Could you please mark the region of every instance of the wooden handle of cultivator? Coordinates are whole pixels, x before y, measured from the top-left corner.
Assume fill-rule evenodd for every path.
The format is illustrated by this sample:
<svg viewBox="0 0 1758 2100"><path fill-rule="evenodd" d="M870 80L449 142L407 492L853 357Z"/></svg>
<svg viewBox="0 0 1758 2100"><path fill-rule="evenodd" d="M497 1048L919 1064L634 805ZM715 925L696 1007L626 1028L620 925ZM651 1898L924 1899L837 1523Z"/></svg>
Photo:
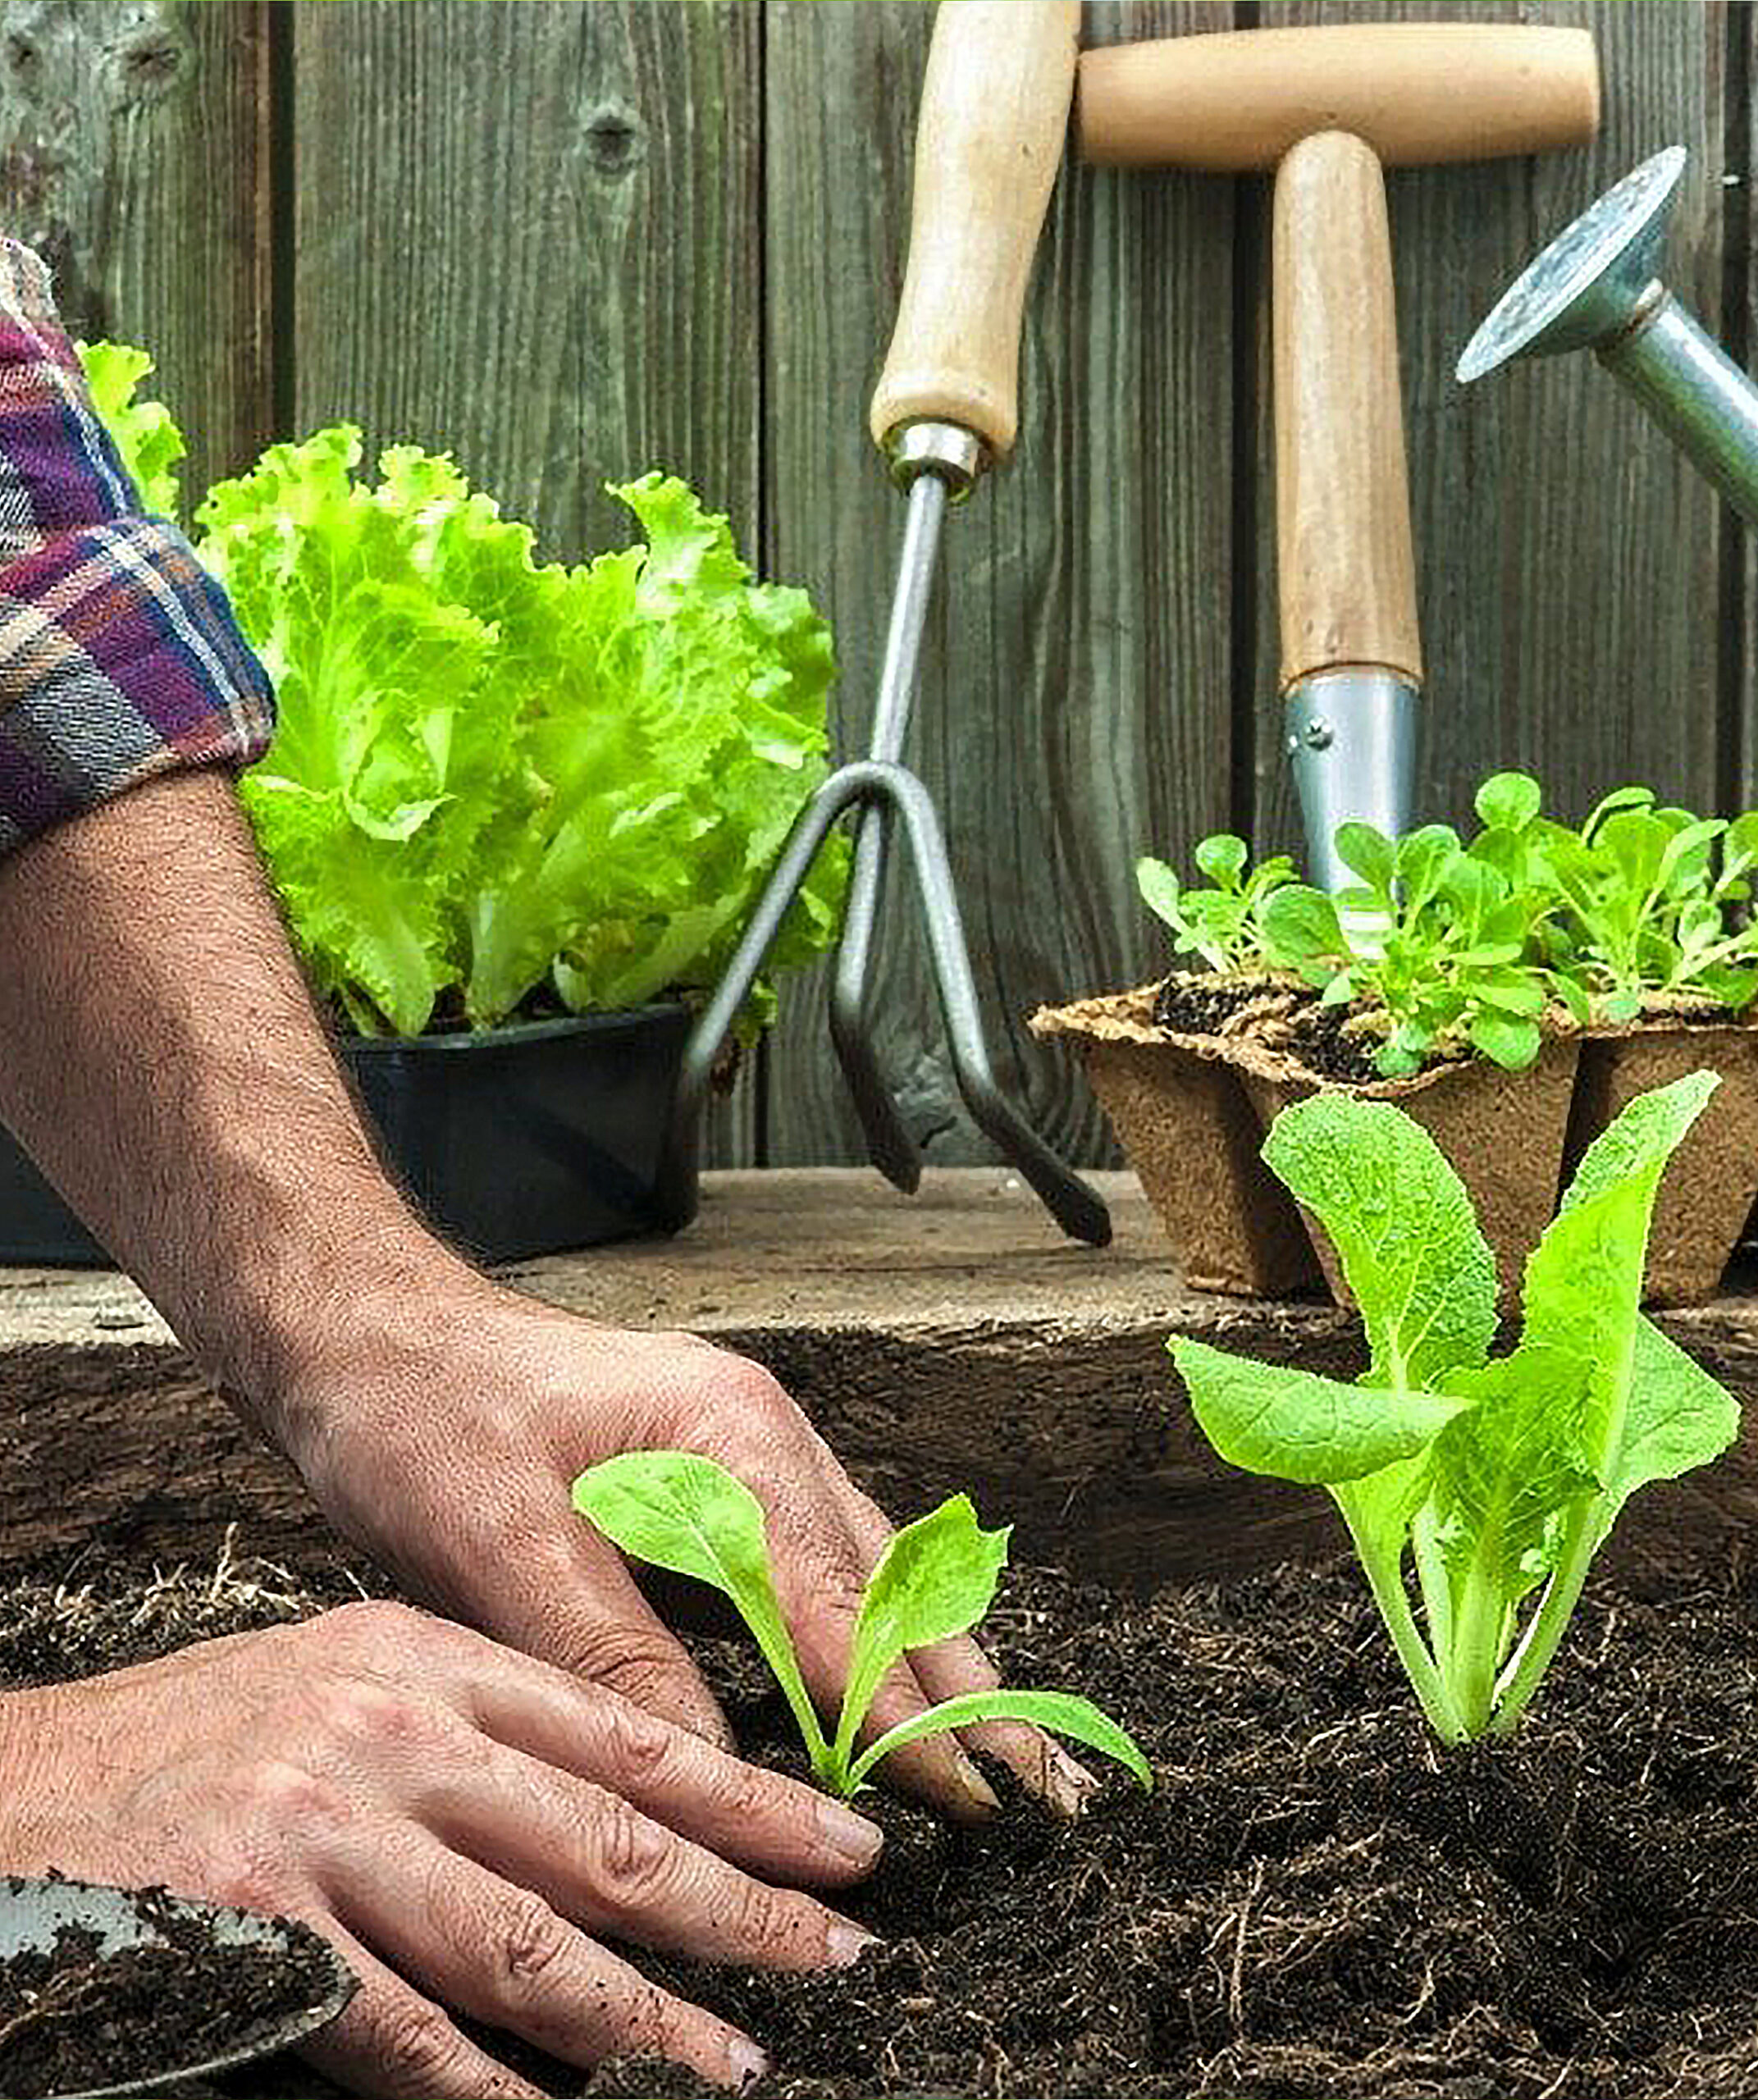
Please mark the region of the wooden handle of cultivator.
<svg viewBox="0 0 1758 2100"><path fill-rule="evenodd" d="M1010 452L1016 431L1019 342L1026 283L1066 134L1080 20L1080 0L942 0L934 27L916 133L911 227L907 268L893 335L870 412L870 433L880 446L901 423L925 419L947 421L977 435L997 459Z"/></svg>
<svg viewBox="0 0 1758 2100"><path fill-rule="evenodd" d="M1087 51L1080 60L1076 116L1078 153L1092 162L1238 171L1273 167L1297 140L1322 130L1347 130L1367 140L1383 163L1409 164L1483 158L1581 142L1594 135L1600 111L1599 78L1592 35L1585 30L1499 22L1337 24L1229 32L1118 44Z"/></svg>
<svg viewBox="0 0 1758 2100"><path fill-rule="evenodd" d="M1370 147L1348 133L1325 132L1303 140L1283 158L1276 178L1273 215L1273 313L1276 509L1282 683L1338 665L1383 666L1418 684L1422 673L1386 200L1380 162Z"/></svg>

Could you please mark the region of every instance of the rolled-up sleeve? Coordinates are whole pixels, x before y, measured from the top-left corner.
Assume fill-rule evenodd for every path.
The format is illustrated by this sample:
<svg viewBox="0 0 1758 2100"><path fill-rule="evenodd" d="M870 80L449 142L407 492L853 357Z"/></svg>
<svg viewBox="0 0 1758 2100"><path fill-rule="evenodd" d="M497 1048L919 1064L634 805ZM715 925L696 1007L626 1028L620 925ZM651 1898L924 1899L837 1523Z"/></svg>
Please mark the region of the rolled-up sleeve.
<svg viewBox="0 0 1758 2100"><path fill-rule="evenodd" d="M172 523L142 515L139 497L89 399L75 352L55 316L44 266L28 248L0 240L0 854L156 774L198 766L242 767L262 755L273 728L273 694L266 673L238 629L226 596Z"/></svg>

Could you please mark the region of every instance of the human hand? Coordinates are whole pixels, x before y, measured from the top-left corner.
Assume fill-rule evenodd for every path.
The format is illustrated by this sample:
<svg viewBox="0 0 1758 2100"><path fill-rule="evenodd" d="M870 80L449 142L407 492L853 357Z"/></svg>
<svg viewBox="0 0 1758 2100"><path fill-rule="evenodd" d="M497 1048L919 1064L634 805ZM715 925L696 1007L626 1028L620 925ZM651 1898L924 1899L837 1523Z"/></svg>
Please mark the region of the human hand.
<svg viewBox="0 0 1758 2100"><path fill-rule="evenodd" d="M521 1649L605 1685L725 1747L732 1737L711 1694L613 1549L571 1510L570 1481L591 1463L627 1449L684 1448L713 1458L751 1486L765 1505L777 1588L814 1700L832 1716L839 1703L861 1591L892 1532L882 1512L858 1491L783 1388L758 1366L683 1333L636 1333L596 1326L477 1279L447 1279L400 1305L394 1331L372 1322L308 1370L292 1418L309 1425L292 1453L319 1500L343 1531L392 1569L409 1592ZM965 1749L983 1747L1057 1806L1072 1812L1092 1785L1080 1765L1034 1728L1001 1722L924 1740L888 1758L884 1775L945 1811L969 1818L996 1805ZM864 1740L942 1698L996 1686L998 1676L972 1640L957 1639L916 1652L895 1669L873 1705Z"/></svg>
<svg viewBox="0 0 1758 2100"><path fill-rule="evenodd" d="M662 2054L733 2087L763 2069L761 2051L737 2029L650 1983L596 1942L597 1933L692 1957L797 1970L850 1961L870 1937L816 1900L776 1881L835 1887L866 1871L880 1842L872 1824L806 1787L747 1765L611 1691L399 1605L355 1604L295 1625L212 1641L111 1676L0 1696L0 1869L147 1884L307 1920L339 1947L362 1984L347 2011L302 2052L353 2092L433 2100L536 2093L471 2042L441 2008L448 2005L579 2066L611 2054Z"/></svg>

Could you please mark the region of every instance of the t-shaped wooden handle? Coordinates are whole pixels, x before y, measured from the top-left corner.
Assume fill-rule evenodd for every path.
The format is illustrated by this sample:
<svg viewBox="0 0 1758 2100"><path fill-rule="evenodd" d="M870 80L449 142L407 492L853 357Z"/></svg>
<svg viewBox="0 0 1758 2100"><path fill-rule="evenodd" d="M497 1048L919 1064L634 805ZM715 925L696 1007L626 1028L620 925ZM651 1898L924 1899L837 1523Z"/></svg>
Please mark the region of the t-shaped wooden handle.
<svg viewBox="0 0 1758 2100"><path fill-rule="evenodd" d="M941 0L926 70L917 129L909 257L894 333L870 409L870 432L881 446L900 424L924 418L949 422L977 435L996 459L1010 453L1016 431L1018 354L1025 286L1066 134L1080 21L1080 0Z"/></svg>
<svg viewBox="0 0 1758 2100"><path fill-rule="evenodd" d="M1277 171L1272 217L1273 331L1278 599L1281 620L1282 690L1316 673L1344 666L1384 668L1417 687L1422 680L1385 188L1377 156L1354 135L1331 130L1301 140L1283 158Z"/></svg>
<svg viewBox="0 0 1758 2100"><path fill-rule="evenodd" d="M1237 172L1274 167L1299 139L1322 130L1347 130L1367 140L1383 163L1412 164L1490 158L1582 142L1595 133L1600 112L1599 75L1592 34L1585 30L1498 22L1331 25L1230 32L1117 44L1085 52L1079 62L1075 129L1080 156L1094 162Z"/></svg>

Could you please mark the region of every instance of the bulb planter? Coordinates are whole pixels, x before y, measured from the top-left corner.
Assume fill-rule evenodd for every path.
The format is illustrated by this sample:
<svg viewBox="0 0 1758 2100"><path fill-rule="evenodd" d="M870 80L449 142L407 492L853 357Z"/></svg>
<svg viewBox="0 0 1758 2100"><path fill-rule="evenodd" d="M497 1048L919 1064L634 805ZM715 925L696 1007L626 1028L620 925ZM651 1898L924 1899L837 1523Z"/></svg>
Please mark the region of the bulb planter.
<svg viewBox="0 0 1758 2100"><path fill-rule="evenodd" d="M1701 1303L1715 1294L1758 1194L1758 1028L1733 1016L1705 1019L1703 1007L1661 1006L1637 1022L1550 1034L1532 1066L1510 1072L1482 1057L1445 1061L1411 1076L1346 1085L1307 1070L1295 1057L1251 1035L1172 1032L1154 1021L1155 985L1040 1009L1030 1023L1035 1034L1072 1041L1126 1156L1163 1226L1182 1274L1192 1287L1248 1297L1279 1297L1323 1281L1340 1303L1349 1303L1327 1238L1296 1206L1258 1157L1263 1134L1282 1107L1322 1090L1394 1102L1425 1126L1467 1185L1495 1258L1505 1302L1516 1296L1524 1266L1582 1153L1633 1096L1701 1067L1716 1071L1724 1082L1663 1179L1651 1239L1644 1302L1669 1306Z"/></svg>
<svg viewBox="0 0 1758 2100"><path fill-rule="evenodd" d="M336 1047L389 1167L433 1228L475 1259L510 1262L679 1227L694 1215L697 1192L693 1162L668 1178L662 1150L676 1076L692 1016L681 1000L628 1010L521 1023L493 1029L408 1038L341 1037ZM34 1266L110 1266L112 1258L54 1193L10 1134L0 1128L0 1262Z"/></svg>

